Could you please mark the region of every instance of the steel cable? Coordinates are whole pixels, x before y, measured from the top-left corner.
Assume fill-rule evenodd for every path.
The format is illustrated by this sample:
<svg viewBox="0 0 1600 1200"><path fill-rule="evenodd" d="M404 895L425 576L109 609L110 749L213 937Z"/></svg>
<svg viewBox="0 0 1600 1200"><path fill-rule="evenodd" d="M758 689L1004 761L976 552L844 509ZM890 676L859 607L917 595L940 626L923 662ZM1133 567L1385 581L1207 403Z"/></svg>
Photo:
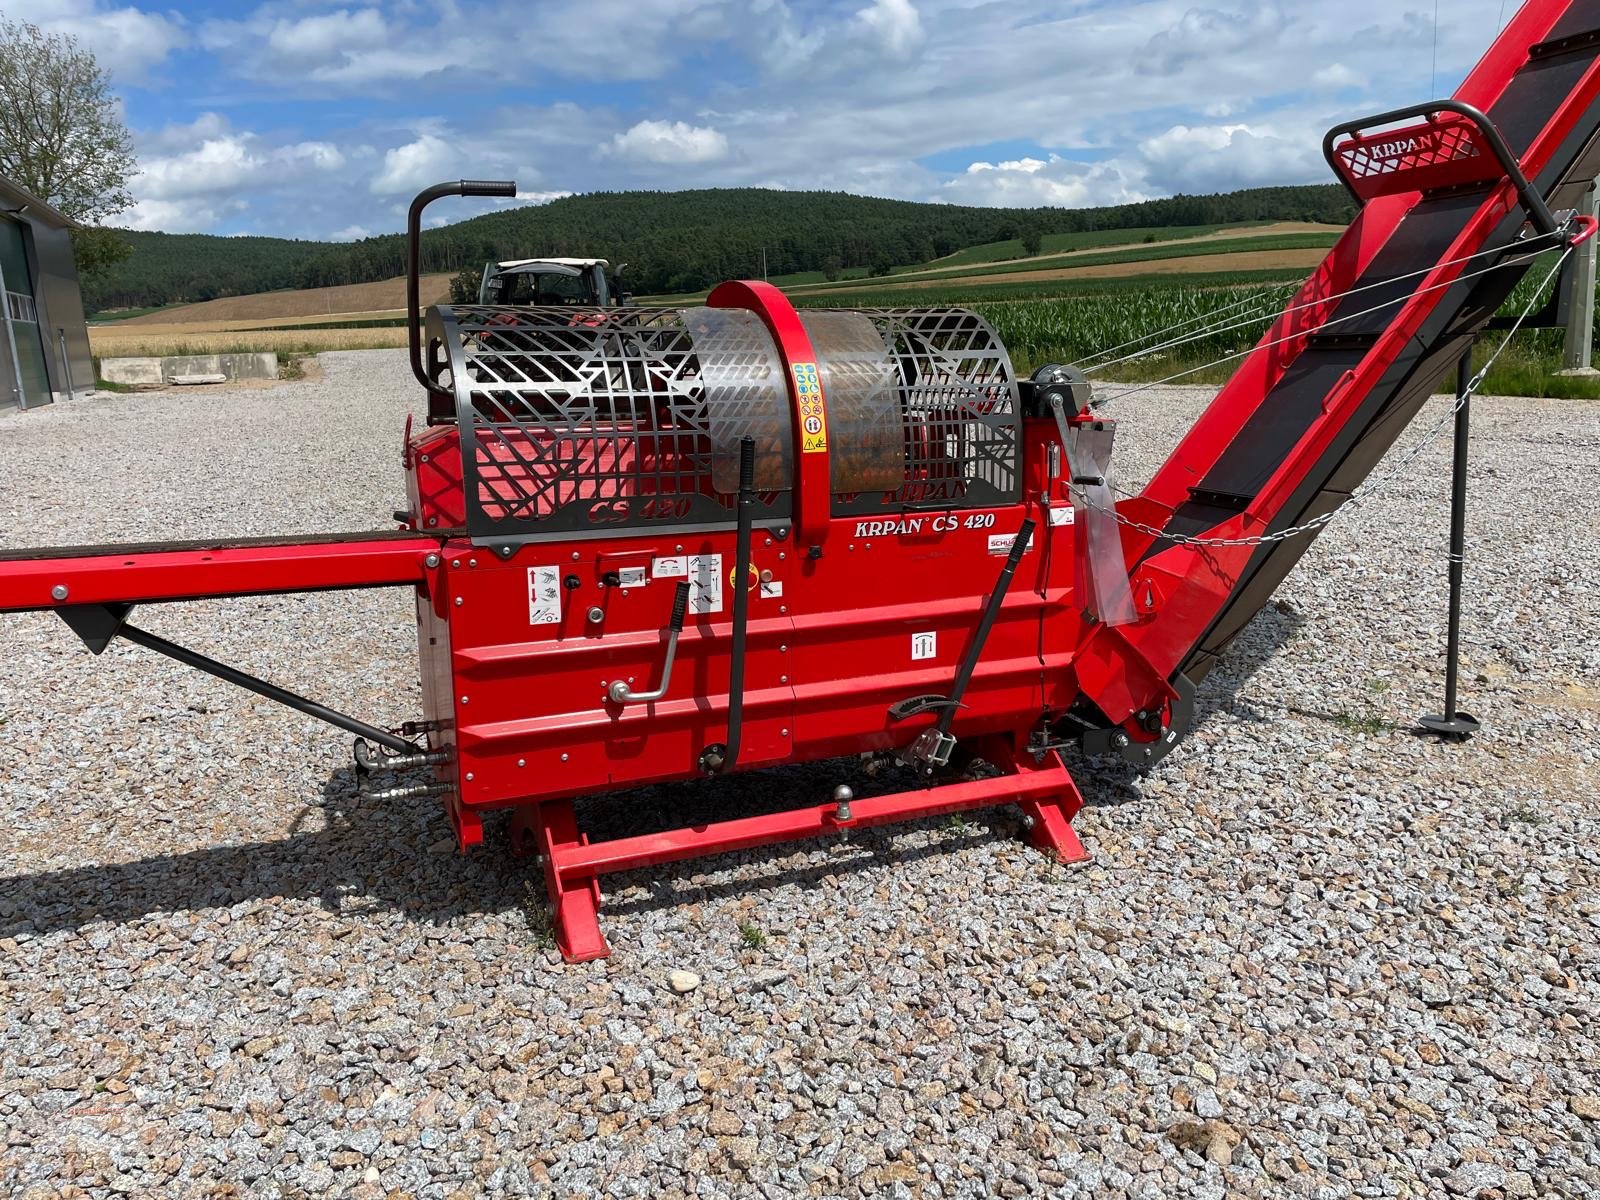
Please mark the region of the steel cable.
<svg viewBox="0 0 1600 1200"><path fill-rule="evenodd" d="M1153 526L1127 518L1115 509L1094 504L1074 489L1086 505L1111 517L1123 526L1173 544L1204 548L1253 547L1286 541L1294 537L1322 529L1343 512L1358 505L1390 484L1432 445L1440 433L1481 386L1498 359L1539 305L1540 298L1574 251L1569 246L1535 289L1526 307L1483 366L1418 443L1380 476L1355 489L1342 504L1309 522L1267 534L1234 538L1207 538L1168 533Z"/></svg>

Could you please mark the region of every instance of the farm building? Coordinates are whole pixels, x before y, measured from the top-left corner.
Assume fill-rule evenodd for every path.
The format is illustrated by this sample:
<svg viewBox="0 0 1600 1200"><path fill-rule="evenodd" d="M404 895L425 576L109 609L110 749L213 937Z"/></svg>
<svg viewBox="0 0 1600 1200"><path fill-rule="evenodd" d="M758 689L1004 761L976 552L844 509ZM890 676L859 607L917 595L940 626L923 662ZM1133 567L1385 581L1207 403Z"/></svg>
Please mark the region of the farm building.
<svg viewBox="0 0 1600 1200"><path fill-rule="evenodd" d="M41 405L93 386L93 366L70 234L72 223L65 215L0 175L0 313L0 409Z"/></svg>

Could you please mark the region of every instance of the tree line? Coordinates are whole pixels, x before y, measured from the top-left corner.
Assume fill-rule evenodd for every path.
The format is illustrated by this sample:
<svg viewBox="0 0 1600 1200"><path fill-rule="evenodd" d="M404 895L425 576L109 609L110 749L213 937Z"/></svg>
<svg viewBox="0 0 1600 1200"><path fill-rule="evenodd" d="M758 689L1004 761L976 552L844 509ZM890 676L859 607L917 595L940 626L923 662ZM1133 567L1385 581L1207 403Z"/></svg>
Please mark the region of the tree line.
<svg viewBox="0 0 1600 1200"><path fill-rule="evenodd" d="M1344 224L1354 215L1348 196L1336 186L1266 188L1087 209L994 209L878 199L833 192L792 192L757 189L591 193L530 207L488 213L423 234L423 270L454 273L500 259L548 256L601 257L627 265L626 286L637 294L694 292L727 278L759 276L764 262L771 276L816 270L833 276L850 267L885 273L889 266L924 262L974 245L1017 239L1034 248L1045 234L1261 220L1303 220ZM383 235L341 244L266 238L124 232L131 255L83 284L90 310L151 307L266 291L374 282L405 273L405 243L402 234Z"/></svg>

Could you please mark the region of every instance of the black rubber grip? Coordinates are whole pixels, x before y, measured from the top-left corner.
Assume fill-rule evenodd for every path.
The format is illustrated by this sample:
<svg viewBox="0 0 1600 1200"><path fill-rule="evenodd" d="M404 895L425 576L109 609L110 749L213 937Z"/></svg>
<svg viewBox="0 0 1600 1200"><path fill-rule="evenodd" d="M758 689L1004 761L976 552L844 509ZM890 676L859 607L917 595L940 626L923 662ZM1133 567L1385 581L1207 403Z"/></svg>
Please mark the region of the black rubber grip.
<svg viewBox="0 0 1600 1200"><path fill-rule="evenodd" d="M691 589L689 582L679 582L676 586L675 595L669 627L674 633L681 633L685 622Z"/></svg>
<svg viewBox="0 0 1600 1200"><path fill-rule="evenodd" d="M1008 558L1007 570L1014 570L1029 547L1036 528L1036 522L1030 518L1023 521L1016 537L1013 542Z"/></svg>
<svg viewBox="0 0 1600 1200"><path fill-rule="evenodd" d="M755 461L755 443L753 438L749 436L744 436L741 441L740 454L739 487L741 491L748 491L753 489L754 485Z"/></svg>
<svg viewBox="0 0 1600 1200"><path fill-rule="evenodd" d="M465 197L495 197L514 198L517 193L516 181L461 180L460 185L460 194Z"/></svg>

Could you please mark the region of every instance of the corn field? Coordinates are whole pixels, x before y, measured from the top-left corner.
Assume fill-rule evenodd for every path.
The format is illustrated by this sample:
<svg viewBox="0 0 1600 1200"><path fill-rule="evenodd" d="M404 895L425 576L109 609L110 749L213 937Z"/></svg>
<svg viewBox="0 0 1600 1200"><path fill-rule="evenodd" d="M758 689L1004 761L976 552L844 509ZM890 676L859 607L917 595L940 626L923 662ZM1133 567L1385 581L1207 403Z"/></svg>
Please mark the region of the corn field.
<svg viewBox="0 0 1600 1200"><path fill-rule="evenodd" d="M1050 300L974 306L995 328L1019 369L1030 370L1047 362L1077 363L1099 354L1109 358L1138 354L1144 368L1176 359L1186 363L1208 361L1250 348L1280 311L1296 284L1213 289L1166 288L1068 297ZM1193 337L1181 347L1158 349L1164 342Z"/></svg>

